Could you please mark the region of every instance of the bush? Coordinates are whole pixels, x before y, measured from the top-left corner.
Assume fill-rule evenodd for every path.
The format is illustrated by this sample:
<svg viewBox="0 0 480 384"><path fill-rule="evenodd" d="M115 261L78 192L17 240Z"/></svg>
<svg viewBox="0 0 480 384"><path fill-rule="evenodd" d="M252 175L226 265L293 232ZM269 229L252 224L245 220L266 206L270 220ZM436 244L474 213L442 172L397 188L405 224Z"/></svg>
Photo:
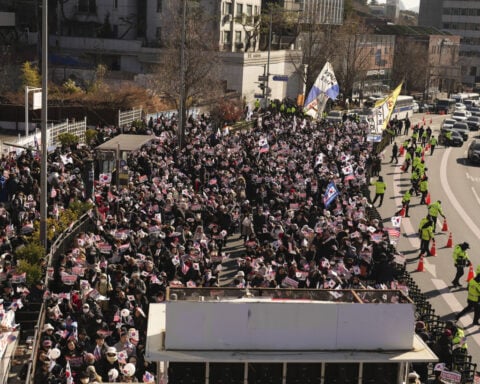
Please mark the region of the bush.
<svg viewBox="0 0 480 384"><path fill-rule="evenodd" d="M23 261L27 262L31 264L39 264L41 258L45 256L46 252L45 248L37 243L31 242L24 246L17 248L15 251L17 258Z"/></svg>
<svg viewBox="0 0 480 384"><path fill-rule="evenodd" d="M58 134L58 139L63 147L65 148L74 145L78 144L79 140L79 139L76 135L69 133L63 133L59 135Z"/></svg>
<svg viewBox="0 0 480 384"><path fill-rule="evenodd" d="M87 129L85 135L86 139L86 143L87 145L91 145L95 142L98 135L98 133L96 130L92 129Z"/></svg>
<svg viewBox="0 0 480 384"><path fill-rule="evenodd" d="M19 260L17 268L17 271L21 273L26 272L26 282L28 285L32 285L38 280L42 279L43 276L42 269L39 263L32 264L25 260Z"/></svg>

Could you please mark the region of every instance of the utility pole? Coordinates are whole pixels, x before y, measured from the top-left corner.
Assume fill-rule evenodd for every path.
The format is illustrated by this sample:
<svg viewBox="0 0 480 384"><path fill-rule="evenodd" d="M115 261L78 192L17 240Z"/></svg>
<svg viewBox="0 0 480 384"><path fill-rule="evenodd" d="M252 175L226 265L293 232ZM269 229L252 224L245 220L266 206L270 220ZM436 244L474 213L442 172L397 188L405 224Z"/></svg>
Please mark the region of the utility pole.
<svg viewBox="0 0 480 384"><path fill-rule="evenodd" d="M187 0L183 0L182 19L181 41L180 74L180 90L179 111L178 138L178 145L181 150L183 146L186 114L185 98L185 55L186 33L187 2Z"/></svg>
<svg viewBox="0 0 480 384"><path fill-rule="evenodd" d="M47 231L47 217L48 213L47 198L47 159L48 155L47 150L47 125L48 117L47 113L48 93L48 6L48 0L43 0L42 9L42 92L41 134L41 171L40 190L41 194L40 199L40 243L48 250Z"/></svg>

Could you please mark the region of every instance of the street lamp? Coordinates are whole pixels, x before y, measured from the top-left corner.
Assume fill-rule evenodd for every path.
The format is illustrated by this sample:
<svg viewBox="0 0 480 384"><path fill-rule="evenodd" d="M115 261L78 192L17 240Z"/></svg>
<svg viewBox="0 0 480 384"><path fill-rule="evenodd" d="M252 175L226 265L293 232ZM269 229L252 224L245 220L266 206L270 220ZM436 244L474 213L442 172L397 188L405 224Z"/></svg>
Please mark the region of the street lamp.
<svg viewBox="0 0 480 384"><path fill-rule="evenodd" d="M184 136L186 114L185 97L185 54L186 32L187 3L187 0L183 0L182 8L182 26L181 35L180 70L180 91L179 110L179 114L178 139L179 148L182 149Z"/></svg>
<svg viewBox="0 0 480 384"><path fill-rule="evenodd" d="M48 90L48 7L47 9L48 0L43 0L42 7L42 91L42 102L41 125L41 160L40 201L40 243L47 249L47 216L48 212L47 201L47 159L48 155L47 150L47 104L48 100L47 96Z"/></svg>

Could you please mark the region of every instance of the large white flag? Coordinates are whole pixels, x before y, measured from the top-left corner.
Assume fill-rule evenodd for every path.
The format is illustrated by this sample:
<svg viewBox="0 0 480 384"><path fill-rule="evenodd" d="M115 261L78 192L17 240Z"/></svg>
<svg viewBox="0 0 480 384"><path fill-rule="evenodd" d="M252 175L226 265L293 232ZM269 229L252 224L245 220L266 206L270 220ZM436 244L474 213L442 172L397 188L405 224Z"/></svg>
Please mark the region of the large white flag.
<svg viewBox="0 0 480 384"><path fill-rule="evenodd" d="M339 95L339 86L334 73L332 65L328 62L326 63L318 76L307 97L304 104L304 112L313 117L321 115L329 98L334 99Z"/></svg>

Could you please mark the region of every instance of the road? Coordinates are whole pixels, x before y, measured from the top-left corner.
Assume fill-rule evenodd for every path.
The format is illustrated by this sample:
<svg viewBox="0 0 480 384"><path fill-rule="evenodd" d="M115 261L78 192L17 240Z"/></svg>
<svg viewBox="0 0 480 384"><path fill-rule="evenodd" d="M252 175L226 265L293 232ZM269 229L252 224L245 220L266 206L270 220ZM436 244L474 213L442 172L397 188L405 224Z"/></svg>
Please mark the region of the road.
<svg viewBox="0 0 480 384"><path fill-rule="evenodd" d="M426 154L425 159L428 170L429 186L432 201L441 200L443 209L447 219L449 230L452 234L454 245L466 241L470 244L469 256L475 269L480 263L480 200L480 168L467 164L466 159L468 145L477 135L480 139L480 132L470 132L469 140L460 148L445 148L441 146L436 148L433 156ZM425 272L417 272L420 241L416 235L419 222L427 213L426 205L419 205L420 197L413 196L411 201L409 217L402 220L402 235L397 245L398 250L407 257L407 269L435 308L435 313L445 320L453 320L456 313L466 306L467 286L466 280L468 268L461 280L463 287L454 289L450 287L455 274L452 256L453 248L445 248L450 232L441 232L442 224L441 217L437 223L436 244L437 256L425 258ZM399 157L399 165L389 164L391 151L391 146L386 148L381 172L387 183L387 190L384 203L379 211L387 227L391 226L390 218L400 208L402 195L410 185L410 172L402 174L400 167L404 159ZM480 364L480 327L471 325L473 321L473 313L462 317L459 323L465 330L469 352L473 358L473 362ZM430 125L436 136L438 136L440 124L446 116L415 114L412 119L412 125L425 119L426 125ZM399 145L404 142L405 136L401 136L396 140Z"/></svg>

